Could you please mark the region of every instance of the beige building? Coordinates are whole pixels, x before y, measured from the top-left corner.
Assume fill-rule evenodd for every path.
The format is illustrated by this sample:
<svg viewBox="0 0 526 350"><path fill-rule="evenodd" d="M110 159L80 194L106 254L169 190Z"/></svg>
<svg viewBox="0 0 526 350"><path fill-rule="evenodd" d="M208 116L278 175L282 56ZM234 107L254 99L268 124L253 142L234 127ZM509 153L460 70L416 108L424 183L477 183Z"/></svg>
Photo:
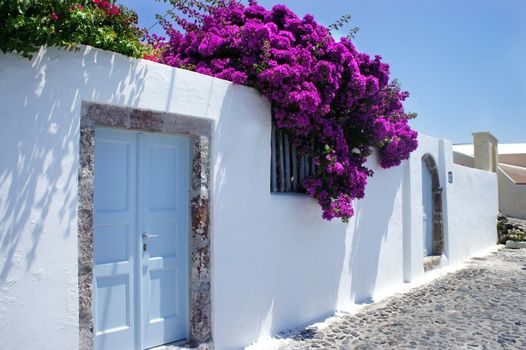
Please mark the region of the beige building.
<svg viewBox="0 0 526 350"><path fill-rule="evenodd" d="M474 143L453 145L454 157L454 162L460 165L490 171L497 172L498 176L499 198L499 210L505 215L518 218L526 219L526 143L516 144L498 144L498 140L489 132L479 132L473 134Z"/></svg>

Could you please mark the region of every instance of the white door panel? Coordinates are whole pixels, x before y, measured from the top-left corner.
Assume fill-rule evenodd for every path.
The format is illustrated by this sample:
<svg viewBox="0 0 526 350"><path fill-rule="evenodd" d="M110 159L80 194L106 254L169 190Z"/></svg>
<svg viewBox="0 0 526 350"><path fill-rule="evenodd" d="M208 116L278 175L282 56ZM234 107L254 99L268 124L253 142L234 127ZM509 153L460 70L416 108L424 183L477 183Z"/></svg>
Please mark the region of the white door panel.
<svg viewBox="0 0 526 350"><path fill-rule="evenodd" d="M143 311L144 347L148 348L186 337L187 331L187 284L188 218L189 214L188 197L189 148L189 139L144 134L139 136L140 187L139 192L140 224L143 240L143 244L147 244L147 249L142 251Z"/></svg>
<svg viewBox="0 0 526 350"><path fill-rule="evenodd" d="M136 181L137 139L132 133L101 129L96 129L95 156L94 213L94 305L96 305L94 312L95 347L100 350L122 348L135 349L135 279L134 269L136 260L135 255L136 243Z"/></svg>

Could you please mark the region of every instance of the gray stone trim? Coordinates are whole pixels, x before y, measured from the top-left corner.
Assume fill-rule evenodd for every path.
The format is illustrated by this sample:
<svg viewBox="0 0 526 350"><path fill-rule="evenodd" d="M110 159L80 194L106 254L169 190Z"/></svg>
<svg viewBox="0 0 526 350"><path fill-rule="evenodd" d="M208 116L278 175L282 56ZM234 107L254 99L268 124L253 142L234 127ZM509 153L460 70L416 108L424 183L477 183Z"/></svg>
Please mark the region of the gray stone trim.
<svg viewBox="0 0 526 350"><path fill-rule="evenodd" d="M136 108L116 106L107 104L88 102L83 101L81 108L81 128L92 128L99 126L115 127L133 130L139 130L149 132L159 132L167 134L176 134L194 136L200 136L211 137L212 121L207 119L179 115Z"/></svg>
<svg viewBox="0 0 526 350"><path fill-rule="evenodd" d="M422 163L430 170L432 181L433 210L432 227L432 255L442 255L444 243L443 224L442 195L442 188L440 187L440 183L437 165L432 155L427 153L422 156Z"/></svg>
<svg viewBox="0 0 526 350"><path fill-rule="evenodd" d="M80 350L92 350L94 346L93 317L92 312L93 284L93 214L95 126L102 126L169 134L187 135L193 137L192 152L191 212L190 255L190 284L189 288L190 304L190 340L197 344L212 344L211 321L211 284L209 183L210 175L210 149L212 124L211 120L140 109L84 101L81 106L79 159L80 165L78 183L78 248L79 322Z"/></svg>
<svg viewBox="0 0 526 350"><path fill-rule="evenodd" d="M93 128L80 128L80 160L78 198L78 264L79 310L79 338L81 350L94 349L93 336L92 294L93 272L93 206L94 154L95 134Z"/></svg>
<svg viewBox="0 0 526 350"><path fill-rule="evenodd" d="M210 138L205 136L195 137L193 148L192 166L191 223L192 227L190 248L191 254L190 313L190 324L192 339L198 342L210 342L212 338L211 329L211 304L210 291L211 287L210 264L210 238L209 219L210 215L209 204L210 143ZM193 305L199 305L199 307L193 307Z"/></svg>

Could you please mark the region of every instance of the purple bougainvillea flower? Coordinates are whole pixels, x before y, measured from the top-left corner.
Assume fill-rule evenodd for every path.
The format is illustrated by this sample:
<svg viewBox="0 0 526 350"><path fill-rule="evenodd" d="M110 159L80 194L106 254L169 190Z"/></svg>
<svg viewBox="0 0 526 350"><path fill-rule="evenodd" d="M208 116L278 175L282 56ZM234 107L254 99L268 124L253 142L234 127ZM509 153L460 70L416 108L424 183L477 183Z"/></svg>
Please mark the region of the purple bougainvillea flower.
<svg viewBox="0 0 526 350"><path fill-rule="evenodd" d="M162 20L168 39L164 41L156 37L151 41L162 50L160 61L171 66L194 70L200 73L252 86L271 101L276 125L287 132L300 153L309 154L316 163L316 172L301 183L308 195L318 200L325 219L339 218L346 222L353 214L352 200L363 197L367 179L373 172L364 166L373 146L379 149L381 166L387 168L398 165L417 147L417 133L410 128L402 103L409 95L389 80L389 66L378 56L371 57L358 51L349 39L334 40L327 28L317 23L311 14L300 18L284 5L277 5L268 10L251 0L247 6L236 0L224 0L213 6L206 6L204 12L196 9L192 2L179 2L176 6L184 15L174 18L179 30L170 22ZM104 0L96 0L101 7Z"/></svg>

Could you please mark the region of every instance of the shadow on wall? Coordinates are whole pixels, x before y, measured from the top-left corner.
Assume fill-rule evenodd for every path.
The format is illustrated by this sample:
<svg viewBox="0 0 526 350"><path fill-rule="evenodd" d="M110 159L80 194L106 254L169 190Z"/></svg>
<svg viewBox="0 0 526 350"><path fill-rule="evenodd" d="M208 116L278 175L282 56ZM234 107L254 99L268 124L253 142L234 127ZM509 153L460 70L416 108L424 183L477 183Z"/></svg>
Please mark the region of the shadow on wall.
<svg viewBox="0 0 526 350"><path fill-rule="evenodd" d="M220 116L213 135L212 177L213 233L212 237L214 250L212 257L214 269L213 280L213 312L215 324L216 345L221 349L221 344L232 344L232 339L240 347L252 342L255 328L262 335L274 329L274 312L280 308L279 296L270 290L278 289L275 272L279 270L279 248L271 238L275 233L266 231L277 218L269 217L269 207L265 200L269 194L270 158L270 137L265 133L270 127L270 106L267 100L260 97L255 90L240 86L230 85L222 101ZM232 328L236 328L236 335L230 333Z"/></svg>
<svg viewBox="0 0 526 350"><path fill-rule="evenodd" d="M77 187L80 104L82 100L92 100L130 106L136 106L142 91L147 70L143 64L139 68L136 60L125 59L116 54L110 55L88 48L81 48L81 53L73 53L53 48L43 49L30 61L15 55L2 55L0 63L0 94L5 100L0 108L3 127L0 143L0 257L2 261L0 272L0 283L5 282L14 265L25 266L26 271L30 270L39 252L39 243L43 235L60 236L66 241L77 232Z"/></svg>
<svg viewBox="0 0 526 350"><path fill-rule="evenodd" d="M440 139L439 144L437 166L438 178L439 182L438 186L442 188L441 197L441 215L440 219L441 223L441 229L440 233L442 240L442 245L441 254L445 256L448 260L450 257L450 252L451 250L449 236L448 215L447 217L448 209L448 187L450 186L447 179L448 175L447 174L449 170L445 152L445 147L444 140ZM449 152L452 152L451 148Z"/></svg>
<svg viewBox="0 0 526 350"><path fill-rule="evenodd" d="M214 286L213 290L215 330L215 339L217 347L236 348L270 336L281 330L326 318L343 305L347 306L353 302L369 302L376 288L383 244L388 234L388 227L395 207L398 203L403 171L402 167L388 170L379 169L366 188L366 198L355 203L356 215L348 226L336 220L328 222L321 219L321 211L316 201L300 194L270 194L270 105L254 106L252 92L242 87L231 86L224 99L213 141L213 223L214 227L213 246ZM389 253L402 256L400 236L400 251ZM243 105L238 102L247 100L251 102Z"/></svg>
<svg viewBox="0 0 526 350"><path fill-rule="evenodd" d="M394 209L398 191L401 187L403 171L402 167L385 170L378 170L376 175L369 179L365 192L365 198L357 202L355 223L350 252L347 244L345 253L350 255L349 266L343 268L350 270L351 280L351 302L359 304L367 304L372 302L377 282L382 244L386 240L390 222ZM381 172L389 172L386 176L379 176ZM402 253L400 249L400 264L402 261Z"/></svg>

